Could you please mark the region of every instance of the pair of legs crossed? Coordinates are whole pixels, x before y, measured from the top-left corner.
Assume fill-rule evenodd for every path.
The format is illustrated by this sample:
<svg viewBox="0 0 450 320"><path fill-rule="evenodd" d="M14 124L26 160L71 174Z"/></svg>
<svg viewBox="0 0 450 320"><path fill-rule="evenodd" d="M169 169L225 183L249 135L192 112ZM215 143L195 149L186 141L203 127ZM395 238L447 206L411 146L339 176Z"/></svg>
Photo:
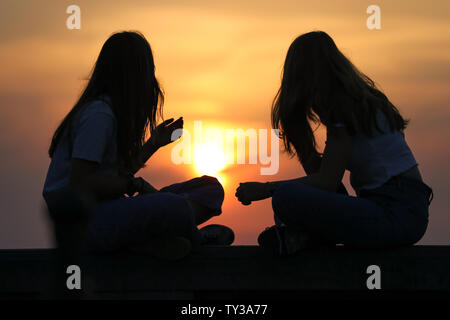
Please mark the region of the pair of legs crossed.
<svg viewBox="0 0 450 320"><path fill-rule="evenodd" d="M113 201L102 202L93 208L87 229L87 241L90 248L101 251L115 251L145 244L154 239L182 237L190 241L194 248L200 244L201 238L197 225L204 222L212 217L221 213L221 208L224 197L224 191L218 180L211 177L204 176L184 182L175 184L161 189L158 193L121 198Z"/></svg>
<svg viewBox="0 0 450 320"><path fill-rule="evenodd" d="M275 192L272 199L272 203L276 221L300 232L305 233L325 243L340 244L356 247L372 248L394 246L409 245L419 241L427 229L429 198L432 190L422 182L400 177L395 177L382 186L376 189L365 192L357 197L326 191L296 182L283 183Z"/></svg>

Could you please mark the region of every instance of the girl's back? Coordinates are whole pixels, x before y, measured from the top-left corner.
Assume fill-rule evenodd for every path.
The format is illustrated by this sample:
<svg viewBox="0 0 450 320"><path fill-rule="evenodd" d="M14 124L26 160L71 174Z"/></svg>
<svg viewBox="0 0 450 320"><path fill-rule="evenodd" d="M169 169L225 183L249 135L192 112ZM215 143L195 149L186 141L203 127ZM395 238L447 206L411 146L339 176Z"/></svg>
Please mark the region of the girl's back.
<svg viewBox="0 0 450 320"><path fill-rule="evenodd" d="M69 184L71 158L77 158L94 162L100 165L99 172L106 174L117 175L117 163L116 165L117 153L116 139L117 131L117 122L113 112L107 102L107 99L97 99L87 103L75 114L72 124L65 131L60 141L55 149L48 171L43 192L44 198L52 191L67 187Z"/></svg>
<svg viewBox="0 0 450 320"><path fill-rule="evenodd" d="M390 127L385 115L381 111L377 111L377 123L381 132L374 130L373 135L369 137L363 133L359 133L354 136L353 147L347 168L350 172L350 178L352 186L358 194L361 189L373 189L380 186L391 178L400 174L418 165L406 141L404 133L399 130L391 131Z"/></svg>

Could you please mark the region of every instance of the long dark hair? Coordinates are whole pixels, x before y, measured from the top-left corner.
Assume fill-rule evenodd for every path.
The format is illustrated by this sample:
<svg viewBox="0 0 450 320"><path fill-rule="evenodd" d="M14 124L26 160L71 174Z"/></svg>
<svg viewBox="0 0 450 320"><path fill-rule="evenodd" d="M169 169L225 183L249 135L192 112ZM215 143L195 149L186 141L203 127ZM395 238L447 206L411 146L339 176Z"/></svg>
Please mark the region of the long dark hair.
<svg viewBox="0 0 450 320"><path fill-rule="evenodd" d="M291 155L297 154L300 161L307 161L313 153L317 153L315 136L311 123L329 125L339 123L343 123L349 134L354 136L358 131L371 137L376 129L380 131L376 119L378 109L387 117L391 131L404 130L407 125L407 120L403 119L398 110L376 86L370 78L358 70L339 50L330 36L323 31L314 31L302 35L295 39L288 51L283 70L282 82L273 102L271 118L273 127L280 130L280 136L283 141L285 149Z"/></svg>
<svg viewBox="0 0 450 320"><path fill-rule="evenodd" d="M143 165L139 153L143 145L147 129L155 129L157 113L162 117L162 109L164 101L164 95L155 76L155 66L151 47L143 35L137 32L119 32L110 36L104 44L95 64L88 83L77 102L55 131L49 150L49 156L52 157L61 138L70 128L74 118L78 111L89 102L103 96L110 97L110 106L117 119L117 143L118 165L126 169L130 169L134 167Z"/></svg>

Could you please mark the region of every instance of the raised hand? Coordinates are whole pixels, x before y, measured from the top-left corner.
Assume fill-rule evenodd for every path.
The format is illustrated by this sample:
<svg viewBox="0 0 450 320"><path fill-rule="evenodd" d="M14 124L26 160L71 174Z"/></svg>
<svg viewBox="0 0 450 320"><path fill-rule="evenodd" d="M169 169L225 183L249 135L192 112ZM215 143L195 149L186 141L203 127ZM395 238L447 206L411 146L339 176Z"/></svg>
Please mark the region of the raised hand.
<svg viewBox="0 0 450 320"><path fill-rule="evenodd" d="M150 140L153 146L159 148L164 146L172 142L181 137L181 135L172 140L172 133L177 129L183 129L183 118L181 117L174 122L174 118L169 119L163 122L156 127L151 133Z"/></svg>

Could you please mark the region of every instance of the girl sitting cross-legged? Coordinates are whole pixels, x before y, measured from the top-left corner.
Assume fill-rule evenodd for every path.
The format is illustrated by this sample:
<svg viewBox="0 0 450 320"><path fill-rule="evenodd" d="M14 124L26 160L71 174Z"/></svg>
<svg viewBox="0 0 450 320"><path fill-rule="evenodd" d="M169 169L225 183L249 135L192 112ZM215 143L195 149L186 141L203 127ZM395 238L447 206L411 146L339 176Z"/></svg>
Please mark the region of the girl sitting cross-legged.
<svg viewBox="0 0 450 320"><path fill-rule="evenodd" d="M59 126L54 134L49 151L51 160L44 187L43 194L50 212L61 202L61 197L67 189L75 190L91 200L85 240L89 248L98 251L133 250L147 253L161 258L178 259L187 255L193 247L204 244L228 245L233 242L234 234L230 228L218 225L210 225L198 230L198 225L221 213L224 191L218 180L212 177L205 176L169 186L158 190L142 178L134 176L157 150L171 142L173 131L183 128L183 119L165 121L157 126L156 118L158 114L162 115L163 94L155 77L155 67L150 45L141 34L134 32L121 32L112 35L103 45L89 81L78 101ZM148 128L151 132L150 138L145 141Z"/></svg>
<svg viewBox="0 0 450 320"><path fill-rule="evenodd" d="M241 183L236 192L237 199L247 206L253 201L271 197L276 224L262 232L258 239L259 245L280 255L289 255L310 246L343 244L347 246L373 248L412 245L421 239L427 228L429 206L433 192L422 180L418 165L405 139L404 131L408 123L386 96L377 88L372 80L357 69L339 50L330 36L323 32L316 31L301 35L291 44L286 57L281 85L272 107L272 124L280 132L286 151L296 155L307 176L290 180L263 183L253 182ZM315 137L310 122L323 124L327 131L326 145L322 155L317 151ZM341 181L347 168L350 172L351 185L356 191L357 197L348 195Z"/></svg>

